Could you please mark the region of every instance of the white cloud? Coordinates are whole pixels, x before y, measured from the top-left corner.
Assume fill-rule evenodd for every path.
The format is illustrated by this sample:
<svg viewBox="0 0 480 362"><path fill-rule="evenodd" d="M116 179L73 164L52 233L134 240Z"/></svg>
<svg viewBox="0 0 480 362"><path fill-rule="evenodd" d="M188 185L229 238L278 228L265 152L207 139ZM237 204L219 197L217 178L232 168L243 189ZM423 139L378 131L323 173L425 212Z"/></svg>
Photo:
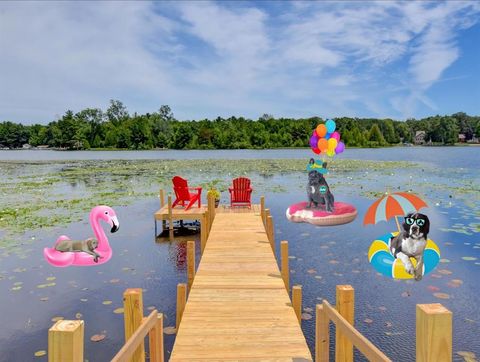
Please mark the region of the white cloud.
<svg viewBox="0 0 480 362"><path fill-rule="evenodd" d="M443 78L445 72L462 54L457 43L458 32L476 24L480 8L476 2L300 2L276 4L274 9L267 6L256 7L250 3L193 2L125 2L20 2L0 3L0 120L8 119L46 122L70 108L77 111L86 107L106 107L110 98L122 99L131 111L153 112L162 104L170 104L178 117L184 119L236 115L256 117L266 112L280 116L340 115L414 116L419 105L437 109L434 100L427 97L426 91Z"/></svg>

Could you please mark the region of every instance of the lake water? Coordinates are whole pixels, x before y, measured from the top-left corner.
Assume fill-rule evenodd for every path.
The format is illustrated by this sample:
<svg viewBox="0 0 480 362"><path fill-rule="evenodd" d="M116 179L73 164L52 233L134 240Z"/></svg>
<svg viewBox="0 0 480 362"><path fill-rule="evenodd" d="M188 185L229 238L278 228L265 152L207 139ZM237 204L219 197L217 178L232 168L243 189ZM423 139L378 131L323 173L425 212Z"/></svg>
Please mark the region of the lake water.
<svg viewBox="0 0 480 362"><path fill-rule="evenodd" d="M478 283L480 276L480 147L426 148L349 149L337 159L388 161L411 161L419 165L397 169L358 169L330 175L328 179L337 200L353 203L360 214L353 223L336 227L322 228L306 224L287 222L284 211L291 204L305 199L306 172L277 172L267 175L257 171L248 173L255 189L254 202L263 194L274 218L277 249L281 240L288 240L290 252L291 284L303 285L303 308L312 308L324 298L334 305L336 284L351 284L355 289L355 326L394 361L412 361L415 357L415 305L419 303L441 303L453 312L454 360L464 360L455 352L468 351L480 356L480 313ZM47 228L37 227L9 238L10 244L0 249L0 305L3 312L0 318L0 361L47 361L46 357L33 357L36 351L47 350L48 329L54 317L85 320L85 358L91 361L108 361L123 344L123 314L113 313L122 306L122 294L126 288L144 287L144 308L155 307L166 315L165 326L175 325L176 284L186 281L185 240L155 241L152 215L158 208L158 197L140 194L129 201L111 201L121 223L119 232L107 235L114 251L113 259L106 264L85 268L54 268L43 260L42 249L51 245L60 234L90 236L87 213L83 213L78 221ZM159 184L127 168L122 161L105 164L105 160L130 160L129 167L142 166L141 160L181 159L186 160L227 159L309 159L312 154L308 149L265 150L88 152L23 151L0 151L0 160L18 161L14 164L0 162L0 203L10 207L15 201L27 199L34 205L36 199L62 197L69 199L91 198L95 205L98 189L108 189L108 181L119 191L158 190ZM394 280L377 274L367 260L367 252L372 239L396 228L393 222L362 226L363 215L374 200L371 193L410 188L428 203L427 213L433 226L429 235L440 246L442 260L437 269L419 282ZM47 182L49 176L75 168L92 168L92 173L78 178L78 182L60 182L50 189L46 183L34 193L18 182L34 181L37 177ZM314 313L312 319L301 322L309 346L313 352L315 331ZM193 185L210 176L206 171L194 170L172 170L187 176ZM170 355L175 335L165 335L166 359ZM60 212L67 216L74 212L74 203L61 206ZM106 338L100 342L89 341L93 334L105 334ZM228 183L235 174L216 174ZM228 194L223 192L221 202L228 203ZM10 235L8 230L0 231L0 235Z"/></svg>

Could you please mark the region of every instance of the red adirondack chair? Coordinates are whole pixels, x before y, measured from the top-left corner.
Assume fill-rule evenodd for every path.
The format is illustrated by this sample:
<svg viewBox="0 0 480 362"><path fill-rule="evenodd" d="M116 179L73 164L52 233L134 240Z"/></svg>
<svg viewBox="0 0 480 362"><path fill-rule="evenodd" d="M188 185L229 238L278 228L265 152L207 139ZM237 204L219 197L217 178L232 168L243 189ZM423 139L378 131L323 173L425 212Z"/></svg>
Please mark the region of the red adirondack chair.
<svg viewBox="0 0 480 362"><path fill-rule="evenodd" d="M172 203L172 208L176 206L177 204L181 204L187 210L198 200L198 207L201 208L201 195L202 187L188 187L188 181L179 176L176 176L172 179L174 191L176 196L176 200ZM196 190L196 193L190 192L190 190ZM185 207L185 202L189 203Z"/></svg>
<svg viewBox="0 0 480 362"><path fill-rule="evenodd" d="M251 180L244 177L240 177L233 180L233 187L229 187L229 189L231 200L231 207L236 206L247 206L251 209L251 197L252 189L250 186Z"/></svg>

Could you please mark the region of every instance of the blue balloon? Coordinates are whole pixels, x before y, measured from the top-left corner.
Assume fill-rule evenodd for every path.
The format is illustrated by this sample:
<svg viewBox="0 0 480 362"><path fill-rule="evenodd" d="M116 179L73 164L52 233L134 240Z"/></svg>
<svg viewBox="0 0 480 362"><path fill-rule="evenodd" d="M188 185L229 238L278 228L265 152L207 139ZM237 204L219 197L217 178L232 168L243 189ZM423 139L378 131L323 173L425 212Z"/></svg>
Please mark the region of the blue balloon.
<svg viewBox="0 0 480 362"><path fill-rule="evenodd" d="M336 128L336 124L334 120L328 119L325 124L327 129L327 132L331 134L332 133L334 132Z"/></svg>
<svg viewBox="0 0 480 362"><path fill-rule="evenodd" d="M327 133L325 136L326 141L327 140L330 139L331 135L331 133Z"/></svg>

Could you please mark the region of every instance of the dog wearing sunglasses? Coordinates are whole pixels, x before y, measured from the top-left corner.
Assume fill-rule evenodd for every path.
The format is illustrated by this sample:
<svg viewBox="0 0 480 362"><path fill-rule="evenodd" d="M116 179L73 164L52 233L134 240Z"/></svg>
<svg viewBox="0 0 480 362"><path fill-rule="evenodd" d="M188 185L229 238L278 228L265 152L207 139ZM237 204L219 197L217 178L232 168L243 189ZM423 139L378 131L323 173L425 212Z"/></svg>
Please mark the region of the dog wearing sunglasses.
<svg viewBox="0 0 480 362"><path fill-rule="evenodd" d="M426 215L418 213L410 213L405 216L404 224L402 224L404 231L391 239L390 244L390 250L394 257L400 259L403 263L407 272L415 277L417 281L422 280L423 270L423 255L427 241L427 236L429 231L430 225L429 219ZM417 262L416 267L414 267L409 257L415 258Z"/></svg>

